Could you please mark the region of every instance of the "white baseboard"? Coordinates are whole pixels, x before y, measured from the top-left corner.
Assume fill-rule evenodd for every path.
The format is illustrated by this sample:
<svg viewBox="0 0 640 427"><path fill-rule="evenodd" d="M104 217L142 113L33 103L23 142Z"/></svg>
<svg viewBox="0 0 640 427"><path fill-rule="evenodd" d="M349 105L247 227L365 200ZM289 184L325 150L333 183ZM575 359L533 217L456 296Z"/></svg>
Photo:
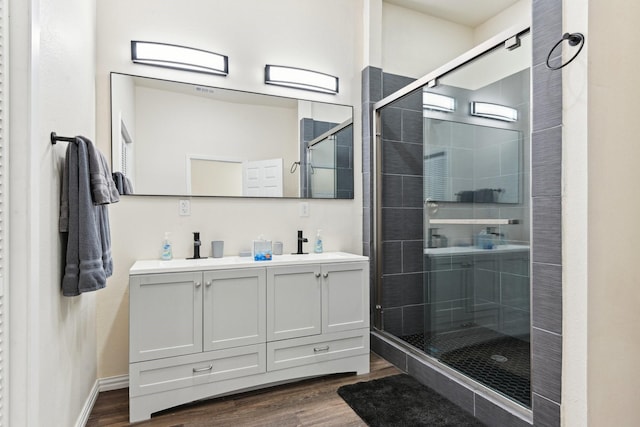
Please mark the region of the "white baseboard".
<svg viewBox="0 0 640 427"><path fill-rule="evenodd" d="M75 425L77 427L84 427L88 421L90 414L97 399L99 392L99 382L100 381L96 380L86 400L79 417Z"/></svg>
<svg viewBox="0 0 640 427"><path fill-rule="evenodd" d="M86 400L80 415L75 425L77 427L85 427L100 392L115 390L129 387L129 380L128 375L121 375L112 377L97 379L94 384Z"/></svg>
<svg viewBox="0 0 640 427"><path fill-rule="evenodd" d="M129 375L119 375L121 376L116 376L98 379L99 387L99 391L101 392L115 390L129 387Z"/></svg>

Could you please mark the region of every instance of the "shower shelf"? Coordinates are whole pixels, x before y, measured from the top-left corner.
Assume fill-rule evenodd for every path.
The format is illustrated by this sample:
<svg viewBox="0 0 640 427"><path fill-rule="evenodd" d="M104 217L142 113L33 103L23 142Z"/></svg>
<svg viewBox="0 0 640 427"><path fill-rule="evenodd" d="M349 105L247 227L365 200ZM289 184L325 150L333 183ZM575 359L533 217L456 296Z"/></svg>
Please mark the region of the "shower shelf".
<svg viewBox="0 0 640 427"><path fill-rule="evenodd" d="M519 219L430 219L429 224L440 225L498 225L519 224Z"/></svg>

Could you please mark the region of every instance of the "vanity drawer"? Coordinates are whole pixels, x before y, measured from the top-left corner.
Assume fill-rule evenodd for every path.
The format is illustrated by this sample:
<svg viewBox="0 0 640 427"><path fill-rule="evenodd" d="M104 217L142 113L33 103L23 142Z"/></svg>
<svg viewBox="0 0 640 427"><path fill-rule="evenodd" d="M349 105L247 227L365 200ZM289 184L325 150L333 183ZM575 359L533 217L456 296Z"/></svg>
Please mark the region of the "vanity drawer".
<svg viewBox="0 0 640 427"><path fill-rule="evenodd" d="M369 349L369 328L328 334L317 336L307 337L271 342L267 343L267 370L272 371L311 364L324 361L368 353Z"/></svg>
<svg viewBox="0 0 640 427"><path fill-rule="evenodd" d="M265 344L259 344L222 350L155 360L130 364L130 396L138 396L211 382L230 379L255 374L264 373L266 369Z"/></svg>

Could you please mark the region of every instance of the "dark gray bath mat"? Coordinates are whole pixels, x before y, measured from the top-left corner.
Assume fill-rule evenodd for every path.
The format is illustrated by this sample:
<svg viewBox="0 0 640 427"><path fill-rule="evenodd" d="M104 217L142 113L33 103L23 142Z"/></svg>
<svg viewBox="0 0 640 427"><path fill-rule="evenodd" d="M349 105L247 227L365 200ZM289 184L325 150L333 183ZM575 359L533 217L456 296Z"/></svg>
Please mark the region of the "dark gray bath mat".
<svg viewBox="0 0 640 427"><path fill-rule="evenodd" d="M371 427L401 426L466 427L485 426L471 415L431 389L423 385L405 373L375 380L342 386L338 389L338 393L360 417Z"/></svg>

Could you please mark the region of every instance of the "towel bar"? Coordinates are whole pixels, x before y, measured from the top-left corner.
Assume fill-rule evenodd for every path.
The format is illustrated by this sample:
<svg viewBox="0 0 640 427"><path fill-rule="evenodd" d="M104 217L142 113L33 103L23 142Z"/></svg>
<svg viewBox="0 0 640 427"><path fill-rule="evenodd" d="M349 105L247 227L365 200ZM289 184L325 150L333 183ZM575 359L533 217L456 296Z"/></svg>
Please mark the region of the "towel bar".
<svg viewBox="0 0 640 427"><path fill-rule="evenodd" d="M51 144L54 145L59 141L75 142L76 138L74 137L68 137L58 136L55 132L51 132L50 136Z"/></svg>

